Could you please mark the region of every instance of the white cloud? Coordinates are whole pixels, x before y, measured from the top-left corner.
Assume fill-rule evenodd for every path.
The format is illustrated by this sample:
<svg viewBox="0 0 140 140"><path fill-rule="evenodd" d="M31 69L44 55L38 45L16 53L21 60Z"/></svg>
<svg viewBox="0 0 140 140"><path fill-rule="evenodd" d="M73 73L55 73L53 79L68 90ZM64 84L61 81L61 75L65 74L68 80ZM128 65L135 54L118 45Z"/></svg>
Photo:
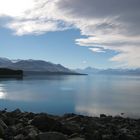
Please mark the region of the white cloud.
<svg viewBox="0 0 140 140"><path fill-rule="evenodd" d="M13 19L5 25L14 31L16 35L36 34L40 34L52 31L61 31L66 30L70 28L78 28L83 35L88 37L76 39L76 44L89 47L90 50L94 52L104 52L107 50L112 50L118 52L118 54L109 60L121 63L122 66L136 67L140 67L140 57L139 53L140 49L140 27L139 29L140 23L140 7L139 9L140 1L138 0L108 0L104 1L100 0L54 0L14 0L10 1L6 0L0 0L0 16L7 16Z"/></svg>
<svg viewBox="0 0 140 140"><path fill-rule="evenodd" d="M14 21L13 23L7 24L7 28L8 26L11 30L12 29L16 30L16 35L24 35L25 33L28 34L41 34L48 31L55 31L57 28L57 24L56 24L53 22L47 22L43 23L45 22L31 21L26 21L22 22L16 21L18 22Z"/></svg>
<svg viewBox="0 0 140 140"><path fill-rule="evenodd" d="M6 25L6 26L12 30L16 31L15 34L21 36L21 35L30 34L35 34L39 35L44 33L47 32L58 31L62 31L67 29L69 28L61 25L59 25L59 22L53 21L46 21L42 20L44 21L36 20L28 20L26 21L14 21Z"/></svg>
<svg viewBox="0 0 140 140"><path fill-rule="evenodd" d="M100 48L94 48L96 47L92 48L89 48L91 51L101 53L102 52L106 52L104 50Z"/></svg>
<svg viewBox="0 0 140 140"><path fill-rule="evenodd" d="M110 60L113 61L119 62L122 66L127 67L132 67L137 68L135 67L140 67L140 62L139 64L140 60L140 52L139 54L140 50L140 47L132 46L124 46L120 48L120 53L117 55L111 58Z"/></svg>
<svg viewBox="0 0 140 140"><path fill-rule="evenodd" d="M34 0L0 0L0 16L7 16L14 17L18 17L22 16L22 14L28 10L31 10L29 9L33 8L34 4Z"/></svg>

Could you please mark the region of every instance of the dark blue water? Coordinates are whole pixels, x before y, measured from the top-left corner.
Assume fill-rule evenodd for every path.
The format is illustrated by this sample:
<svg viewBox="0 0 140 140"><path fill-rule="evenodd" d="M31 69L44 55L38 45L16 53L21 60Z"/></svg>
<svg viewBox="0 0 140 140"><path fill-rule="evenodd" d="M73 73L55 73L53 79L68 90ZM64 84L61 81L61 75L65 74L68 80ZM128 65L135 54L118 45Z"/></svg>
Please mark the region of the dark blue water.
<svg viewBox="0 0 140 140"><path fill-rule="evenodd" d="M26 77L22 80L10 79L5 80L0 78L0 109L7 108L11 110L19 108L23 111L43 112L47 112L53 114L58 114L60 115L66 113L72 113L70 112L87 115L94 116L104 113L110 115L118 115L125 112L125 116L134 117L140 117L140 77L132 76L108 76L102 75L80 76L70 76L66 75L64 76L48 76Z"/></svg>

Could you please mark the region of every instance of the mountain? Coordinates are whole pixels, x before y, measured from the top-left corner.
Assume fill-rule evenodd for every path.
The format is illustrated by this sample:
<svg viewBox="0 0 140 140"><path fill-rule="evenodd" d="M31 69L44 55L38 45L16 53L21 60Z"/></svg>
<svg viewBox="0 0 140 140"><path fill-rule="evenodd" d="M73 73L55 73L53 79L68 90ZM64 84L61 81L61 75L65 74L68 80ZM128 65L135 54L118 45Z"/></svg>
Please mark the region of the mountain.
<svg viewBox="0 0 140 140"><path fill-rule="evenodd" d="M84 69L76 69L75 71L80 73L91 74L97 74L100 70L96 68L88 67Z"/></svg>
<svg viewBox="0 0 140 140"><path fill-rule="evenodd" d="M76 69L75 71L77 72L89 74L98 74L113 75L140 75L140 68L134 69L100 69L89 67L88 67L84 69Z"/></svg>
<svg viewBox="0 0 140 140"><path fill-rule="evenodd" d="M12 64L12 61L6 58L0 58L0 67L6 67Z"/></svg>
<svg viewBox="0 0 140 140"><path fill-rule="evenodd" d="M15 69L21 69L25 71L41 71L56 72L70 72L72 71L59 64L55 64L48 62L40 60L19 60L21 61L16 62L11 65L10 64L10 68Z"/></svg>
<svg viewBox="0 0 140 140"><path fill-rule="evenodd" d="M107 69L105 70L100 70L98 74L102 74L111 75L140 75L140 69Z"/></svg>
<svg viewBox="0 0 140 140"><path fill-rule="evenodd" d="M31 60L33 59L25 60L17 60L17 61L15 60L13 61L6 58L0 58L0 68L5 68L16 69L14 70L19 69L25 71L43 72L61 72L70 73L74 73L74 71L72 71L69 69L65 67L60 64L53 64L53 63L40 60Z"/></svg>

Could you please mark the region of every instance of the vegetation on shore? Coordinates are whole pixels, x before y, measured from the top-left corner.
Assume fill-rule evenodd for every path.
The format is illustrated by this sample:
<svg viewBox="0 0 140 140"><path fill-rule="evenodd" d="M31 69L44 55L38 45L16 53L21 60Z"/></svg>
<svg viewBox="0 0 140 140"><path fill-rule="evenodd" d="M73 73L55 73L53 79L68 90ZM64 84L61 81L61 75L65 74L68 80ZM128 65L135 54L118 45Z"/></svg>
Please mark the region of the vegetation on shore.
<svg viewBox="0 0 140 140"><path fill-rule="evenodd" d="M23 76L23 71L21 70L14 70L6 68L0 68L0 77L14 77Z"/></svg>

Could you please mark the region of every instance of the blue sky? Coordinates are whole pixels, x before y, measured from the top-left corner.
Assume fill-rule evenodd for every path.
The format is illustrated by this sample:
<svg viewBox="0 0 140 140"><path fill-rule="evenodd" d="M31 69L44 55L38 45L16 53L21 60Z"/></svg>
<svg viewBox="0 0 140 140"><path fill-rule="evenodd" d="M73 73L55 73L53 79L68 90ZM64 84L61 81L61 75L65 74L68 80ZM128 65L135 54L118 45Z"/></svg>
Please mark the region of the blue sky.
<svg viewBox="0 0 140 140"><path fill-rule="evenodd" d="M140 9L138 5L140 4L138 0L124 0L123 2L120 0L117 1L113 0L106 0L106 4L101 0L81 0L72 1L66 0L41 0L37 1L33 0L14 0L10 1L6 0L4 1L0 0L0 57L4 57L12 59L37 59L49 61L55 63L59 63L67 67L72 68L82 68L90 66L100 68L112 68L116 67L127 68L125 67L135 68L140 67L140 27L139 29L140 21Z"/></svg>
<svg viewBox="0 0 140 140"><path fill-rule="evenodd" d="M71 68L83 68L89 66L101 68L113 67L115 65L107 60L114 54L112 51L108 51L108 53L104 53L104 51L102 54L94 53L87 48L75 44L75 39L81 37L79 30L72 29L65 31L50 32L42 35L31 35L17 36L12 34L12 33L13 32L8 29L1 28L0 31L0 41L1 39L0 46L0 56L12 59L36 59L48 61L55 63L59 63Z"/></svg>

